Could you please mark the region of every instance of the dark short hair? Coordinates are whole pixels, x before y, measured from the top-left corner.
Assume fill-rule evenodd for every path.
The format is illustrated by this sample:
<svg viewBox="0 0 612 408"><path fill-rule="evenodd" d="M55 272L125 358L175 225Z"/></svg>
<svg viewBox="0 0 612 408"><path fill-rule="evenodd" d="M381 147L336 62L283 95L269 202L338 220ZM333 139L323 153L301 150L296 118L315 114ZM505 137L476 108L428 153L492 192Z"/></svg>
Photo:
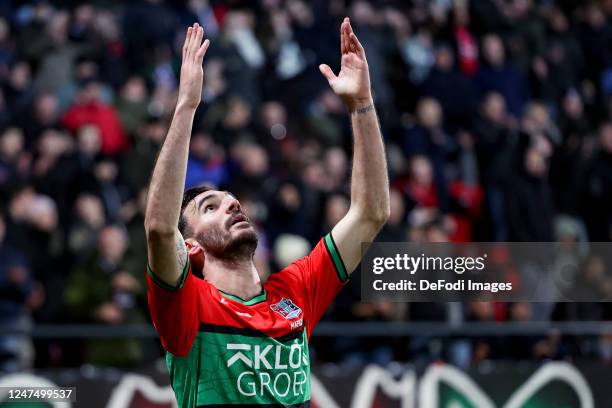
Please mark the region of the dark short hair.
<svg viewBox="0 0 612 408"><path fill-rule="evenodd" d="M208 186L201 186L187 189L184 193L183 196L178 224L178 228L183 237L187 238L189 234L186 217L184 216L184 212L189 203L195 199L199 195L207 191L216 190L212 187Z"/></svg>

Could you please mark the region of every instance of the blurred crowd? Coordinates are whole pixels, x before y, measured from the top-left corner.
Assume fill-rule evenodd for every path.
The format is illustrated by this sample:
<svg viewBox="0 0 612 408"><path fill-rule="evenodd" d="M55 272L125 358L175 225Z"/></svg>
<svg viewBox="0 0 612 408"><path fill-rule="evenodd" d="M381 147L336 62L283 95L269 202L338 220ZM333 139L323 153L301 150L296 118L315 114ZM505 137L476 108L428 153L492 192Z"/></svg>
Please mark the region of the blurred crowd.
<svg viewBox="0 0 612 408"><path fill-rule="evenodd" d="M387 147L391 185L391 218L379 237L380 241L609 241L612 235L612 1L551 0L275 0L241 1L189 0L181 2L156 0L87 2L38 0L0 2L0 324L26 328L35 323L99 323L113 325L147 322L145 281L146 249L143 225L143 211L148 181L175 105L184 28L197 20L212 43L204 62L205 85L191 140L186 187L210 184L233 191L257 226L261 242L255 257L261 274L272 273L307 252L348 210L352 135L346 109L317 70L320 62L339 70L339 22L347 14L367 53L374 95ZM434 339L425 336L394 341L315 338L314 349L318 358L347 364L400 359L428 362L443 358L464 367L490 359L537 359L591 356L612 362L611 337L570 338L553 333L542 337ZM353 278L325 319L357 321L503 321L611 319L611 309L607 303L542 305L522 303L411 304L359 303L359 276ZM36 340L17 335L0 337L0 362L3 369L87 363L135 365L161 353L158 344L132 340ZM610 285L603 272L595 275L595 285Z"/></svg>

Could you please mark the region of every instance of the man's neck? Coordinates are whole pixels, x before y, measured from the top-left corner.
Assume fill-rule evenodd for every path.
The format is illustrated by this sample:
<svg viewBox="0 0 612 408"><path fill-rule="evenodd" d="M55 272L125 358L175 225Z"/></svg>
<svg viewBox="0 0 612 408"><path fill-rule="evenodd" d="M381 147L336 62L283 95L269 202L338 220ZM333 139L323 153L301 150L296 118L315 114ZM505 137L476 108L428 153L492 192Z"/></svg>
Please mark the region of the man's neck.
<svg viewBox="0 0 612 408"><path fill-rule="evenodd" d="M251 258L242 260L232 260L212 258L208 256L205 262L204 273L205 279L219 290L226 293L239 297L245 300L249 300L262 293L263 286L254 264Z"/></svg>

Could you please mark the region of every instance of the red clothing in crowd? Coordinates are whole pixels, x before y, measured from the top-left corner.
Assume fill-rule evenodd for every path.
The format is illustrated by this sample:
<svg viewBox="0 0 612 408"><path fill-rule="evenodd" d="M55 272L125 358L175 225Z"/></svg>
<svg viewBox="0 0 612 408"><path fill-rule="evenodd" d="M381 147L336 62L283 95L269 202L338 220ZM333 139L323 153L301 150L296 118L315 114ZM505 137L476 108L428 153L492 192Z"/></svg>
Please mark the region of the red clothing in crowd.
<svg viewBox="0 0 612 408"><path fill-rule="evenodd" d="M73 105L65 114L62 121L64 127L73 133L77 132L79 128L85 125L95 125L99 130L102 144L101 148L101 152L106 155L114 155L124 150L128 145L128 139L122 127L117 111L111 106L98 102L94 102L81 105Z"/></svg>
<svg viewBox="0 0 612 408"><path fill-rule="evenodd" d="M478 70L479 63L478 56L478 47L476 39L466 27L460 26L455 28L455 39L457 43L459 58L459 65L462 72L468 76L474 76Z"/></svg>
<svg viewBox="0 0 612 408"><path fill-rule="evenodd" d="M435 185L433 183L425 185L418 183L414 179L410 179L402 186L401 190L408 194L409 198L414 201L416 205L428 208L437 208L439 205L439 200Z"/></svg>

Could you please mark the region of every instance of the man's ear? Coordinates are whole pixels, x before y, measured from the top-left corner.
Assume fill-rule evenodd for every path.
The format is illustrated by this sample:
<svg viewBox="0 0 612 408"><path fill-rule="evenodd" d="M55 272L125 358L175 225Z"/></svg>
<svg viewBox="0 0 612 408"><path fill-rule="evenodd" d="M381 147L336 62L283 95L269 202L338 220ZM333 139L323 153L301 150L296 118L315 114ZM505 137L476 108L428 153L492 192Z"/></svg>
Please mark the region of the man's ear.
<svg viewBox="0 0 612 408"><path fill-rule="evenodd" d="M189 258L192 265L192 272L194 275L203 279L203 271L204 267L205 255L203 247L200 245L198 241L192 238L186 238L185 242Z"/></svg>

